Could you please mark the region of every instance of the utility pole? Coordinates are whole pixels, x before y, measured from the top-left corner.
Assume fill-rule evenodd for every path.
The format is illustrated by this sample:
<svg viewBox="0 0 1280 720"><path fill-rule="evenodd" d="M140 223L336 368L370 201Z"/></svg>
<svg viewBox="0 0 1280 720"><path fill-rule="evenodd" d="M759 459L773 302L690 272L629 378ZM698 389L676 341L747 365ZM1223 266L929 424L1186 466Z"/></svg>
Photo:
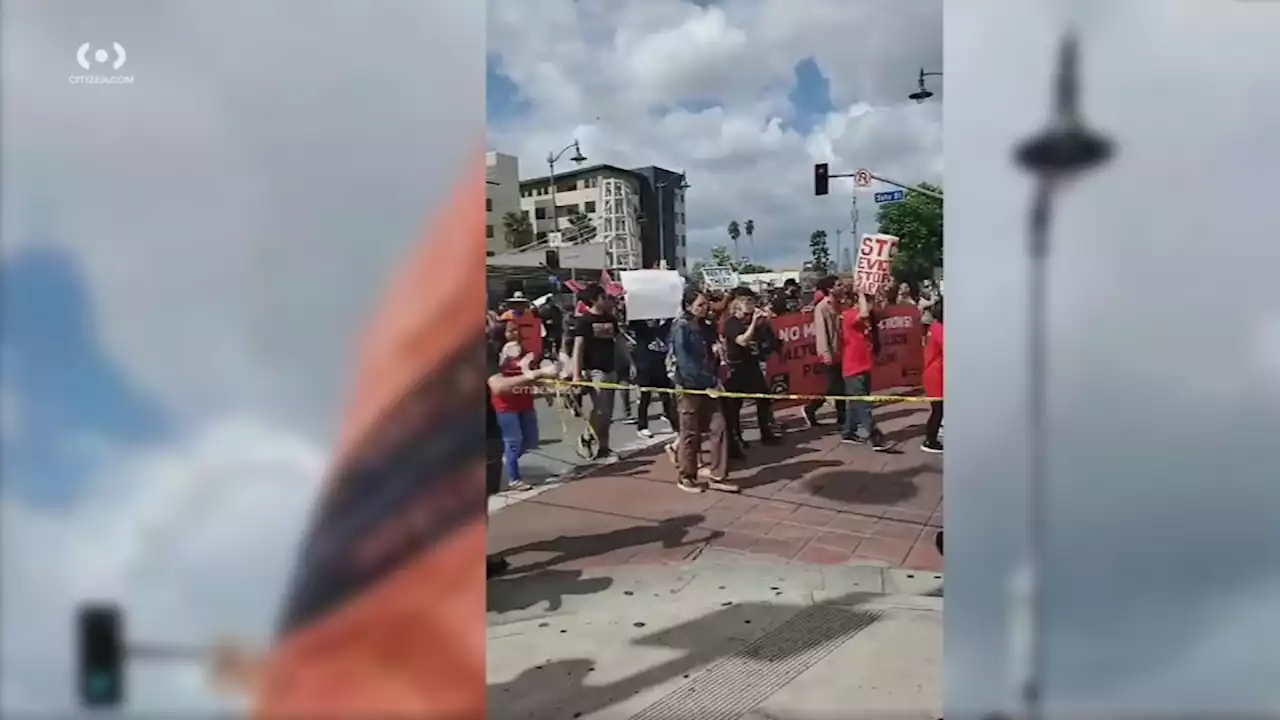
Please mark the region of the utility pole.
<svg viewBox="0 0 1280 720"><path fill-rule="evenodd" d="M859 212L857 202L857 191L856 187L851 197L851 207L850 211L852 242L856 249L860 241L858 232L859 218Z"/></svg>
<svg viewBox="0 0 1280 720"><path fill-rule="evenodd" d="M841 237L844 231L843 227L835 229L835 251L834 256L835 272L834 274L839 275L840 271L841 255Z"/></svg>

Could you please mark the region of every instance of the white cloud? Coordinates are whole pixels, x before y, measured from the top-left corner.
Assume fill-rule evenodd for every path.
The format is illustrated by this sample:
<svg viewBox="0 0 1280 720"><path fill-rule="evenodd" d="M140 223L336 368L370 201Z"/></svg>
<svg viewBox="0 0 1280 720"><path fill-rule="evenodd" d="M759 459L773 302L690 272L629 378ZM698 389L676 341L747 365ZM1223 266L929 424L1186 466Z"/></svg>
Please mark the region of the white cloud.
<svg viewBox="0 0 1280 720"><path fill-rule="evenodd" d="M849 226L848 184L834 183L831 197L812 196L812 163L829 161L837 173L867 166L903 183L942 180L941 104L908 102L918 70L942 71L942 2L888 3L841 0L795 0L788 3L734 0L705 8L677 0L548 0L534 4L510 0L496 0L489 10L489 50L500 55L500 69L518 86L531 111L518 119L490 122L490 147L519 156L524 177L545 174L545 156L577 137L590 161L632 167L652 164L689 173L688 230L691 258L728 241L725 229L730 220L754 219L757 229L755 256L767 263L795 267L807 257L809 233ZM834 111L814 119L813 129L799 132L788 96L794 86L794 65L812 56L829 79ZM872 230L874 211L869 196L862 197L860 231Z"/></svg>

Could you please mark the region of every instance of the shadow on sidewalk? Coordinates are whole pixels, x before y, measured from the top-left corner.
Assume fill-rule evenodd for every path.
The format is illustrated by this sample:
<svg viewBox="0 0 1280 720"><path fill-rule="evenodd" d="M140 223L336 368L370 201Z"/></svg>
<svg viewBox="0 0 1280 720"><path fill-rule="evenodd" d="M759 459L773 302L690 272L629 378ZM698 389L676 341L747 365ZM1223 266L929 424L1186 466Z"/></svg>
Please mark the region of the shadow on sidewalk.
<svg viewBox="0 0 1280 720"><path fill-rule="evenodd" d="M487 613L503 613L527 609L545 601L549 612L560 611L565 596L589 595L607 590L613 585L613 579L605 577L582 578L582 570L546 570L537 573L492 579L487 582Z"/></svg>
<svg viewBox="0 0 1280 720"><path fill-rule="evenodd" d="M853 504L895 505L911 499L920 493L912 479L924 472L934 470L929 465L920 465L887 472L836 471L823 473L808 479L802 486L811 496L835 502Z"/></svg>
<svg viewBox="0 0 1280 720"><path fill-rule="evenodd" d="M744 467L731 464L731 477L745 490L776 483L783 483L802 479L811 474L824 469L841 467L845 464L839 461L827 460L799 460L790 462L785 461ZM754 469L755 473L743 474Z"/></svg>
<svg viewBox="0 0 1280 720"><path fill-rule="evenodd" d="M597 534L574 536L562 536L502 550L498 555L508 558L525 553L556 553L555 557L525 565L513 565L511 575L535 573L562 564L585 559L628 548L659 543L664 550L705 543L722 535L719 531L702 532L694 539L687 539L688 533L706 519L701 515L683 515L662 520L654 524L639 525Z"/></svg>
<svg viewBox="0 0 1280 720"><path fill-rule="evenodd" d="M696 671L730 656L760 658L766 654L768 663L780 663L829 642L832 650L844 639L868 627L879 618L879 613L860 610L856 607L878 596L856 592L825 603L802 607L754 602L730 605L693 620L631 641L633 647L659 647L684 651L677 657L621 679L601 684L587 682L597 663L587 657L559 660L531 668L509 681L488 686L488 718L508 719L535 717L579 718L627 700L648 689L682 676L687 680ZM683 702L694 708L700 703L689 695L715 693L718 688L690 683L674 689L662 698L655 698L649 714L671 717L675 714L651 712L661 705L670 712ZM771 643L767 649L752 645L752 641L785 624L791 629L785 642ZM752 691L762 697L743 698L759 704L778 689L764 684ZM643 610L635 610L635 626L643 622ZM796 676L809 666L796 667Z"/></svg>

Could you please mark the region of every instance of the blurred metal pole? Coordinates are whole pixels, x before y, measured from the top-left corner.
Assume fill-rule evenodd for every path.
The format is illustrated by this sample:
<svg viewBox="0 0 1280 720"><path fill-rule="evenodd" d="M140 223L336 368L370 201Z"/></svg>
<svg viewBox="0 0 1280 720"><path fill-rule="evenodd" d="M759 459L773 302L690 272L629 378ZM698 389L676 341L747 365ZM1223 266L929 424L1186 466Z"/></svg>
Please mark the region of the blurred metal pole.
<svg viewBox="0 0 1280 720"><path fill-rule="evenodd" d="M1026 720L1042 720L1044 704L1044 677L1045 597L1043 589L1043 570L1048 533L1046 513L1048 432L1047 420L1048 267L1053 194L1064 181L1105 163L1113 153L1112 142L1086 128L1079 114L1078 45L1076 34L1068 29L1061 41L1055 79L1054 112L1049 129L1019 146L1016 155L1017 163L1037 175L1036 193L1030 212L1028 234L1027 383L1028 465L1026 510L1026 556L1022 577L1014 585L1014 611L1026 621L1023 627L1015 628L1013 640L1021 640L1025 656L1020 679L1020 700Z"/></svg>

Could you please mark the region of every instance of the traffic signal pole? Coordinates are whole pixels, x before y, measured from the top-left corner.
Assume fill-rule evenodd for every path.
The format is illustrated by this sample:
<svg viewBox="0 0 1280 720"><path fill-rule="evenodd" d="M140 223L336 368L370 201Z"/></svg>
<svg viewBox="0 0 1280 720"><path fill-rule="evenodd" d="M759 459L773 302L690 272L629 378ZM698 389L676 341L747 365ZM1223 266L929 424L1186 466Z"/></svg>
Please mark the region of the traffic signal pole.
<svg viewBox="0 0 1280 720"><path fill-rule="evenodd" d="M849 173L830 173L828 163L819 163L814 165L814 179L815 195L821 196L829 194L829 179L834 178L856 178L861 174L878 181L924 195L939 200L943 200L943 194L915 185L903 184L866 170Z"/></svg>

